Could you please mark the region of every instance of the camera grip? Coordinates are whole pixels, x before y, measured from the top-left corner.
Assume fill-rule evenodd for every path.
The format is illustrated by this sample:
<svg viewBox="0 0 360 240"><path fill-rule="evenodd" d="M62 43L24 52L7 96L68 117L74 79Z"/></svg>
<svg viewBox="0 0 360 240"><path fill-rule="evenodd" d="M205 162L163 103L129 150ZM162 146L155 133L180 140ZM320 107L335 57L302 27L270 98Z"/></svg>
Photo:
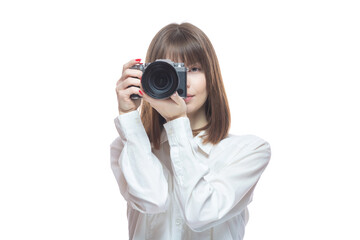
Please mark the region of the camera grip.
<svg viewBox="0 0 360 240"><path fill-rule="evenodd" d="M142 97L136 94L131 94L130 97L130 99L135 100L142 98Z"/></svg>
<svg viewBox="0 0 360 240"><path fill-rule="evenodd" d="M140 70L140 71L144 71L144 65L142 64L137 64L129 68L131 69ZM140 95L136 94L131 94L130 97L130 99L134 100L142 98ZM138 86L130 85L132 86L128 86L131 87L136 87Z"/></svg>

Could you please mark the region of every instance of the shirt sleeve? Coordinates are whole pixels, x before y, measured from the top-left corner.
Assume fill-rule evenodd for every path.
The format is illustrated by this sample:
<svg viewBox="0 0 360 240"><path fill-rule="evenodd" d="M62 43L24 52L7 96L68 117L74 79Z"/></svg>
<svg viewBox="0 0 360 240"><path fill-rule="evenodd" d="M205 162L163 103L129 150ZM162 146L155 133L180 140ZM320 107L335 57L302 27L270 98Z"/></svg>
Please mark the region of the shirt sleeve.
<svg viewBox="0 0 360 240"><path fill-rule="evenodd" d="M198 148L192 135L189 119L184 117L170 121L164 125L166 130L170 146L171 161L173 166L175 179L174 183L176 199L180 205L183 216L189 227L195 231L203 231L214 226L222 223L239 214L246 208L252 197L252 193L262 173L266 167L270 159L271 152L269 144L263 140L255 136L249 137L247 143L229 144L230 147L226 148L215 156L220 164L216 167L211 169L199 159L199 155ZM235 136L234 141L240 141ZM238 148L232 147L238 145Z"/></svg>
<svg viewBox="0 0 360 240"><path fill-rule="evenodd" d="M110 153L111 167L120 189L121 193L127 202L135 209L143 213L155 213L164 212L166 208L168 196L168 184L164 174L162 165L155 155L151 152L151 145L141 121L140 116L138 111L133 111L119 116L114 120L119 136L114 140L110 146Z"/></svg>

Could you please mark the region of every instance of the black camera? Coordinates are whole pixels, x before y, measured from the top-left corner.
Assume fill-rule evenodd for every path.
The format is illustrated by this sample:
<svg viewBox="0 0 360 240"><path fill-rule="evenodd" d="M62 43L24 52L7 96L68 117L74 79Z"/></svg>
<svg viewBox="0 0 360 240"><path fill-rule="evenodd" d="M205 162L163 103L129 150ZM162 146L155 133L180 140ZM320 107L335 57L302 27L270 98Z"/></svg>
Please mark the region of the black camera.
<svg viewBox="0 0 360 240"><path fill-rule="evenodd" d="M151 63L140 64L134 65L131 69L141 70L143 73L141 80L142 87L146 94L153 98L158 99L164 99L168 98L177 91L180 97L186 98L187 92L187 69L184 63L175 63L169 60L165 59L159 59ZM141 97L136 94L133 94L129 97L132 99L137 99Z"/></svg>

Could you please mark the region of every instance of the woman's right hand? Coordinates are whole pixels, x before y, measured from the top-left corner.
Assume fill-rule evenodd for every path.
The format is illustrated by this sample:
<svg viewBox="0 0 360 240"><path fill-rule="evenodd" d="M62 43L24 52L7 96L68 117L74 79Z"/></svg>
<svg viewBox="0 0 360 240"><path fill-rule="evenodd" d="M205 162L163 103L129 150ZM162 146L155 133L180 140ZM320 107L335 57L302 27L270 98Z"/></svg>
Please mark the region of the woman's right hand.
<svg viewBox="0 0 360 240"><path fill-rule="evenodd" d="M141 59L134 59L123 65L123 69L121 78L117 81L116 86L116 91L118 102L118 109L120 115L128 112L136 110L139 106L141 102L141 99L134 100L129 97L133 94L139 95L139 90L141 86L141 81L142 71L134 69L129 69L136 64L140 64Z"/></svg>

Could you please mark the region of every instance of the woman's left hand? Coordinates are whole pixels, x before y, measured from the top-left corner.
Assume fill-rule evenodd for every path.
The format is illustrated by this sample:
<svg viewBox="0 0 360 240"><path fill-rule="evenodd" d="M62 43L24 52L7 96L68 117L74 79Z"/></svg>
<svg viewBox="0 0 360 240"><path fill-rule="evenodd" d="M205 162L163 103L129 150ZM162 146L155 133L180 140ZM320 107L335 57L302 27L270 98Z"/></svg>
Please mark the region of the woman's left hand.
<svg viewBox="0 0 360 240"><path fill-rule="evenodd" d="M177 90L170 98L166 99L156 99L152 98L146 94L142 89L141 91L143 99L144 100L150 104L162 117L164 117L167 122L175 119L181 117L186 117L187 115L186 116L187 107L185 101L178 95Z"/></svg>

